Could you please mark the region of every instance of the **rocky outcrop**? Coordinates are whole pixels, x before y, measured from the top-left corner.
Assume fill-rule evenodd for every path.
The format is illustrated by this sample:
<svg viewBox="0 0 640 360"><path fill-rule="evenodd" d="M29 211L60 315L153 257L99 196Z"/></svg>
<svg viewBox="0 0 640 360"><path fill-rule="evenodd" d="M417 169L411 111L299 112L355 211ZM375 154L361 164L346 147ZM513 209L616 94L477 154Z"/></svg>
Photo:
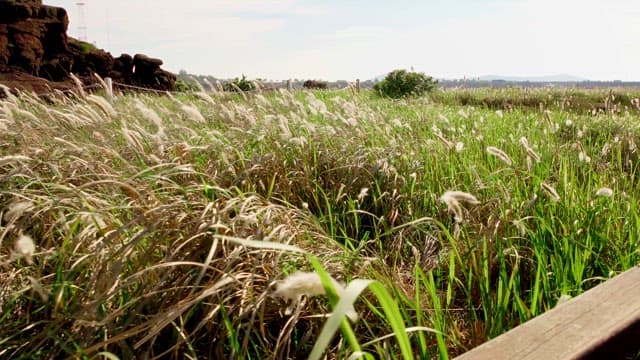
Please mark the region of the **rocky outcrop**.
<svg viewBox="0 0 640 360"><path fill-rule="evenodd" d="M43 63L61 53L65 52L67 40L66 30L68 26L68 19L66 11L62 8L44 5L39 1L13 0L0 0L0 65L14 65L33 75L39 75L40 68Z"/></svg>
<svg viewBox="0 0 640 360"><path fill-rule="evenodd" d="M41 0L0 0L0 83L8 84L20 88L21 79L30 78L32 85L42 78L42 84L25 88L40 90L41 87L66 88L65 83L69 83L69 74L74 73L86 82L94 82L93 72L103 77L112 77L116 82L161 90L173 90L175 86L176 76L160 68L162 61L139 54L134 57L124 54L117 58L91 44L68 37L66 33L69 21L66 10L62 8L44 5Z"/></svg>
<svg viewBox="0 0 640 360"><path fill-rule="evenodd" d="M132 63L134 71L131 75L133 83L142 84L156 88L163 88L170 84L175 84L176 78L174 74L164 71L160 67L163 63L161 59L150 58L145 55L138 54L133 57Z"/></svg>

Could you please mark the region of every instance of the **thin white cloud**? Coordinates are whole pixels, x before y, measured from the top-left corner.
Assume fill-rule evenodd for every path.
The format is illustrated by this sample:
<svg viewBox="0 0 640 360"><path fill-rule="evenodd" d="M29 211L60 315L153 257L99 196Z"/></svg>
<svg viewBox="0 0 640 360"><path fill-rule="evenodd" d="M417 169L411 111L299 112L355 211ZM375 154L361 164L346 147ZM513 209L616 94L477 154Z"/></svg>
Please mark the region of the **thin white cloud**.
<svg viewBox="0 0 640 360"><path fill-rule="evenodd" d="M272 15L325 15L334 13L334 9L325 4L312 4L308 2L297 0L244 0L240 1L236 0L225 0L211 1L203 3L197 0L186 0L187 7L190 3L192 8L199 12L206 11L213 11L219 13L235 14L240 13L248 13Z"/></svg>
<svg viewBox="0 0 640 360"><path fill-rule="evenodd" d="M380 41L385 39L389 40L393 37L399 35L399 33L388 27L374 26L366 26L356 25L342 28L330 33L318 34L314 39L321 41L337 41L350 42L373 41Z"/></svg>

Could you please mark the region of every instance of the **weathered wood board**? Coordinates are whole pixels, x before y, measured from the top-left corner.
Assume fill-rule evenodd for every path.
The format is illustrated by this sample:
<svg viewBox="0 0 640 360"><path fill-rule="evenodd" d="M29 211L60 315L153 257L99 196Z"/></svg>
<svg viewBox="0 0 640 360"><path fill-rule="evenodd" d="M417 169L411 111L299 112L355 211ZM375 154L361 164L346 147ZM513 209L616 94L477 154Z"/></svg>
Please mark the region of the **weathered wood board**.
<svg viewBox="0 0 640 360"><path fill-rule="evenodd" d="M519 326L456 358L462 360L476 360L523 359L540 360L571 359L618 359L635 358L640 350L640 267L635 267L614 277L576 297Z"/></svg>

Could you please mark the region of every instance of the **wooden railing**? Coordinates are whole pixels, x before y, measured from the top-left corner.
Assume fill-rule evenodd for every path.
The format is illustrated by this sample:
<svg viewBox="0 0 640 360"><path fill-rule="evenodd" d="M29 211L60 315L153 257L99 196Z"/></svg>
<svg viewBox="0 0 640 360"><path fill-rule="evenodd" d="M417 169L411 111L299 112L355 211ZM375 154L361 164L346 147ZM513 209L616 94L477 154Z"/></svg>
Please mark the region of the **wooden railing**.
<svg viewBox="0 0 640 360"><path fill-rule="evenodd" d="M520 359L543 360L568 359L640 359L640 267L635 267L544 313L456 358L460 360L481 360Z"/></svg>

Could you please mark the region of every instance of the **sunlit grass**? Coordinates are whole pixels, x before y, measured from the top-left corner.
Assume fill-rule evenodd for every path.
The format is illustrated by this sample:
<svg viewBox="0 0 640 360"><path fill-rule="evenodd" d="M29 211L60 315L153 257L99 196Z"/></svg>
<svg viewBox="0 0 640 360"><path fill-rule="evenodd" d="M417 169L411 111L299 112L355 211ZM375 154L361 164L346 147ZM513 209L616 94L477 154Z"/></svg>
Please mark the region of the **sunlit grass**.
<svg viewBox="0 0 640 360"><path fill-rule="evenodd" d="M237 358L445 358L455 356L551 308L563 297L575 296L638 263L638 146L639 94L628 91L612 100L610 92L567 92L559 103L557 91L493 90L438 92L426 98L393 101L347 91L246 94L186 94L157 97L134 95L116 97L113 105L97 95L44 102L28 95L0 100L0 357ZM302 272L315 283L292 287L285 292L279 287ZM588 108L606 100L610 112L592 115ZM591 101L575 108L566 101ZM299 294L290 289L308 289Z"/></svg>

